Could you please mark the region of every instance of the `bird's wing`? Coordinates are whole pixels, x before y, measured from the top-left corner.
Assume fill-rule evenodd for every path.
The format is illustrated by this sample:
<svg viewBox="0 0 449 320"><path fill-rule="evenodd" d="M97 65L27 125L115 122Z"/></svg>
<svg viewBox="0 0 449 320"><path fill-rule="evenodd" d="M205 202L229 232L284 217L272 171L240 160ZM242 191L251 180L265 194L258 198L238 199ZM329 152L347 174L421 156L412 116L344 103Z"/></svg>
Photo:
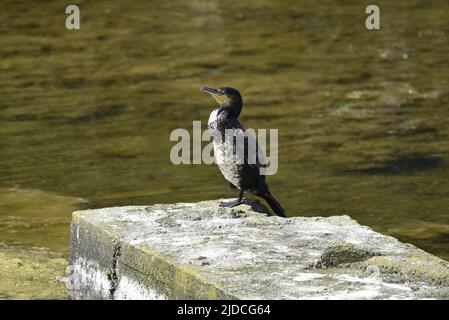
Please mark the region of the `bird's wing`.
<svg viewBox="0 0 449 320"><path fill-rule="evenodd" d="M263 151L259 146L256 141L256 140L251 134L247 132L245 135L245 164L247 164L256 168L264 167L266 166Z"/></svg>
<svg viewBox="0 0 449 320"><path fill-rule="evenodd" d="M236 157L243 156L242 162L250 167L257 169L261 168L266 166L264 154L262 150L257 143L256 139L248 132L245 129L239 122L236 118L228 118L226 121L226 128L234 129L234 134L244 141L244 150L243 155L238 155L236 145L237 139L233 139L233 153Z"/></svg>

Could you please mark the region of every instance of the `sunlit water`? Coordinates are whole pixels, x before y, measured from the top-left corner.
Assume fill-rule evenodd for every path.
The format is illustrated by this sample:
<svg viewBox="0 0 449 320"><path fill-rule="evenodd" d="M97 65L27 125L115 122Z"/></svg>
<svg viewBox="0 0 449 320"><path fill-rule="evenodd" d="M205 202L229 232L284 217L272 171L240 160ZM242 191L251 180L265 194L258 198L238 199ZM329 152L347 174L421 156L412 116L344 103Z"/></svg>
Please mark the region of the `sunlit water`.
<svg viewBox="0 0 449 320"><path fill-rule="evenodd" d="M367 31L364 25L365 8L357 1L306 1L141 1L77 1L81 9L81 31L65 30L65 1L37 2L3 0L0 21L0 243L19 246L43 246L64 254L68 252L70 213L78 208L182 202L236 196L214 165L171 165L169 133L176 127L191 129L193 120L206 121L215 104L211 97L199 92L200 85L231 86L240 90L245 100L241 121L248 128L279 128L279 172L268 179L271 190L291 216L305 216L346 214L376 230L414 244L445 259L449 259L449 142L449 72L449 1L376 1L381 9L381 31Z"/></svg>

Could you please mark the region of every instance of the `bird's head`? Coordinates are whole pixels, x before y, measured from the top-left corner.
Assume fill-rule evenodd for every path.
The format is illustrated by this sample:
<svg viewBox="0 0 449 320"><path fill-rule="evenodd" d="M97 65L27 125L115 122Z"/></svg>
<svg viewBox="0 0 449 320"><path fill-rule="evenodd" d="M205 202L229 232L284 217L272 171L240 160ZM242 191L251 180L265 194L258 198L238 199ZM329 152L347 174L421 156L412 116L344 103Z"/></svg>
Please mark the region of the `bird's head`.
<svg viewBox="0 0 449 320"><path fill-rule="evenodd" d="M215 89L207 86L202 86L201 91L211 94L214 99L219 103L220 107L228 111L230 115L236 118L240 115L243 105L242 98L238 90L228 87L223 87Z"/></svg>

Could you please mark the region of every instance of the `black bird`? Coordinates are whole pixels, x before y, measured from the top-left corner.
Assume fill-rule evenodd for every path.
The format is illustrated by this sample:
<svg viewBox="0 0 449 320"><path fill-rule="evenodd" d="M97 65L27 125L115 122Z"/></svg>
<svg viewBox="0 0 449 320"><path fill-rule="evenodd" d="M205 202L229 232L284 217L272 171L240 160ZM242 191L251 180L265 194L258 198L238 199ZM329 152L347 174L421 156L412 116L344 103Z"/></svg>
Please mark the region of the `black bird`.
<svg viewBox="0 0 449 320"><path fill-rule="evenodd" d="M265 176L260 174L260 168L264 167L263 161L263 153L257 145L257 143L253 137L245 132L245 128L241 125L237 119L242 111L243 103L241 95L236 89L228 87L224 87L216 89L204 86L200 90L211 94L221 107L211 112L208 122L208 126L213 133L213 138L214 154L218 167L225 178L230 184L231 188L236 188L240 190L238 198L234 201L221 203L220 206L227 207L233 207L239 205L242 201L244 192L248 192L264 199L275 213L279 216L286 217L285 211L282 207L271 194L265 181ZM239 144L236 141L241 141L241 152L238 151ZM231 138L227 137L228 133L231 133Z"/></svg>

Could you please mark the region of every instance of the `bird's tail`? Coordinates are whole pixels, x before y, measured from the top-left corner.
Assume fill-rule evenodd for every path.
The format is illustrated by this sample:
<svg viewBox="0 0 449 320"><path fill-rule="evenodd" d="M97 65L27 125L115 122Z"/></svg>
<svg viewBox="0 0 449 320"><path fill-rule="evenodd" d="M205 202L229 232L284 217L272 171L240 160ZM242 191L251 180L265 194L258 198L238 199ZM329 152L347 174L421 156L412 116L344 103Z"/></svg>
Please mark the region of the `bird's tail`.
<svg viewBox="0 0 449 320"><path fill-rule="evenodd" d="M285 211L279 203L271 194L272 193L268 193L267 195L263 197L264 199L275 213L279 216L282 217L286 217L285 212Z"/></svg>

